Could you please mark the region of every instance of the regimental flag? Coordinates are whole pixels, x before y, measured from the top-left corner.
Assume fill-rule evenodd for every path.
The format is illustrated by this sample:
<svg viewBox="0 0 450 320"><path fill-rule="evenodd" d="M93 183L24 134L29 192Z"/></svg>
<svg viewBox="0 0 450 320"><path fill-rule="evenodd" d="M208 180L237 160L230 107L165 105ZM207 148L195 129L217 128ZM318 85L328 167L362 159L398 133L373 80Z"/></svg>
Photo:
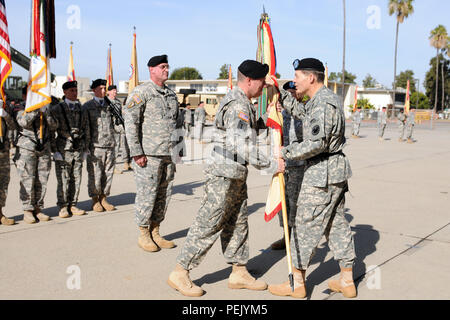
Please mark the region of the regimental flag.
<svg viewBox="0 0 450 320"><path fill-rule="evenodd" d="M228 83L227 90L230 91L233 89L232 77L232 73L231 64L229 65L228 78Z"/></svg>
<svg viewBox="0 0 450 320"><path fill-rule="evenodd" d="M356 86L355 90L354 103L353 112L355 112L357 108L357 102L358 90L358 86Z"/></svg>
<svg viewBox="0 0 450 320"><path fill-rule="evenodd" d="M113 76L112 60L111 49L111 43L109 46L107 57L107 65L106 78L107 82L106 87L107 89L110 85L114 85Z"/></svg>
<svg viewBox="0 0 450 320"><path fill-rule="evenodd" d="M72 45L73 44L71 41L70 52L69 63L68 68L67 81L74 81L76 80L74 66L73 60Z"/></svg>
<svg viewBox="0 0 450 320"><path fill-rule="evenodd" d="M282 196L280 190L285 188L284 176L276 174L272 179L266 203L264 219L267 222L277 215L282 209ZM279 148L280 145L282 145L283 137L283 118L280 112L277 112L276 108L274 105L270 110L269 116L266 125L274 130L271 130L272 136L272 140L275 148Z"/></svg>
<svg viewBox="0 0 450 320"><path fill-rule="evenodd" d="M130 68L129 71L129 78L128 93L130 94L137 85L139 85L138 74L137 54L136 49L136 32L134 27L133 42L132 51Z"/></svg>
<svg viewBox="0 0 450 320"><path fill-rule="evenodd" d="M276 57L275 48L272 36L270 25L270 20L267 14L263 13L260 20L257 31L258 41L257 58L256 60L262 63L265 63L269 65L269 74L275 76L276 72ZM271 87L272 88L264 88L262 94L258 99L258 108L257 113L260 118L266 111L269 104L278 99L275 88Z"/></svg>
<svg viewBox="0 0 450 320"><path fill-rule="evenodd" d="M274 87L264 88L262 94L258 100L258 113L260 116L265 113L269 104L273 103L274 105L271 109L266 125L271 128L272 140L272 146L275 150L282 146L282 134L283 120L281 113L277 112L276 107L276 103L278 100L278 93ZM275 78L276 70L276 56L274 43L270 26L270 20L267 14L264 12L261 17L258 27L258 42L257 61L268 64L269 66L269 75ZM280 186L284 189L284 176L278 174L273 176L266 203L265 214L265 221L270 221L276 214L282 210L282 198Z"/></svg>
<svg viewBox="0 0 450 320"><path fill-rule="evenodd" d="M55 33L54 4L54 0L32 0L32 10L30 54L31 58L25 112L31 112L51 103L50 86L51 81L50 66L50 58L56 58Z"/></svg>
<svg viewBox="0 0 450 320"><path fill-rule="evenodd" d="M8 24L6 14L5 0L0 0L0 91L1 97L4 102L6 101L5 95L3 87L6 80L12 70L11 58L10 45L10 40L8 30Z"/></svg>
<svg viewBox="0 0 450 320"><path fill-rule="evenodd" d="M407 80L407 88L405 100L404 111L405 114L408 114L410 109L410 80Z"/></svg>
<svg viewBox="0 0 450 320"><path fill-rule="evenodd" d="M328 86L328 68L326 63L325 70L325 75L324 84L327 88Z"/></svg>

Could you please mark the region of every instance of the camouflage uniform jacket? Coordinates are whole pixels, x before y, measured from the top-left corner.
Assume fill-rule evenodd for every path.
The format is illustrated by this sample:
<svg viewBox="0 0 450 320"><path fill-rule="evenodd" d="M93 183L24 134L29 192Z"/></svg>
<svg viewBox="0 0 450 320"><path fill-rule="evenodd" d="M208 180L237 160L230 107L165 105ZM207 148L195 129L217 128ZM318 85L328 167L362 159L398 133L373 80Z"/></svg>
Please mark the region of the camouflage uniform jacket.
<svg viewBox="0 0 450 320"><path fill-rule="evenodd" d="M89 124L86 110L82 109L81 104L78 102L70 106L64 101L51 107L51 112L57 123L57 136L54 140L54 148L60 152L67 151L88 151L89 143L87 139L87 132L89 129Z"/></svg>
<svg viewBox="0 0 450 320"><path fill-rule="evenodd" d="M346 181L352 175L349 161L342 151L345 145L345 118L339 97L323 85L317 92L305 105L299 103L293 98L289 92L281 89L281 100L285 109L294 116L303 120L303 136L304 140L300 143L296 142L282 149L282 157L287 160L293 159L306 160L304 179L303 184L316 187L326 187L330 184L335 184Z"/></svg>
<svg viewBox="0 0 450 320"><path fill-rule="evenodd" d="M129 146L131 157L140 155L171 156L173 148L178 139L175 131L179 106L176 94L166 86L161 87L150 81L134 88L133 92L129 96L123 110L125 125L126 138Z"/></svg>
<svg viewBox="0 0 450 320"><path fill-rule="evenodd" d="M303 141L303 136L302 121L291 116L287 111L283 110L282 114L283 118L283 146L287 146L295 142L299 143ZM304 165L304 160L286 160L286 167L296 167Z"/></svg>
<svg viewBox="0 0 450 320"><path fill-rule="evenodd" d="M39 146L44 149L48 148L48 151L56 151L51 149L51 140L54 139L55 131L57 127L57 123L51 114L49 108L48 108L43 114L43 145L41 145L39 141L40 137L40 111L38 110L27 112L23 110L18 111L15 117L19 128L18 139L17 146L30 151L39 151Z"/></svg>
<svg viewBox="0 0 450 320"><path fill-rule="evenodd" d="M397 119L401 122L399 123L405 124L406 119L406 115L404 113L400 112L399 114L398 112Z"/></svg>
<svg viewBox="0 0 450 320"><path fill-rule="evenodd" d="M205 123L206 116L206 112L204 108L202 107L196 107L194 115L195 119L194 119L196 123Z"/></svg>
<svg viewBox="0 0 450 320"><path fill-rule="evenodd" d="M387 113L382 111L379 111L378 116L377 123L382 125L386 125L387 123Z"/></svg>
<svg viewBox="0 0 450 320"><path fill-rule="evenodd" d="M191 115L193 111L194 110L190 109L186 108L184 118L184 122L187 124L193 124L192 121L192 115Z"/></svg>
<svg viewBox="0 0 450 320"><path fill-rule="evenodd" d="M415 112L409 112L408 116L407 117L406 123L409 125L414 125L415 123Z"/></svg>
<svg viewBox="0 0 450 320"><path fill-rule="evenodd" d="M10 144L10 132L15 129L16 129L16 126L14 121L11 115L11 111L9 107L7 105L3 105L4 109L7 113L5 117L0 118L2 122L2 130L3 144L4 148L3 149L0 142L0 152L4 152L5 150L9 150ZM3 103L0 99L0 107L1 109Z"/></svg>
<svg viewBox="0 0 450 320"><path fill-rule="evenodd" d="M355 111L352 115L352 121L357 124L361 123L361 112L359 111Z"/></svg>
<svg viewBox="0 0 450 320"><path fill-rule="evenodd" d="M250 164L259 169L269 168L271 173L275 172L277 168L277 163L269 160L265 155L261 153L256 144L257 130L265 128L265 119L261 118L257 120L256 115L256 111L253 104L239 87L235 87L222 99L218 110L216 114L214 126L214 133L212 136L212 143L214 147L208 161L209 165L206 171L216 176L220 176L233 179L245 180L247 176L248 170L247 165Z"/></svg>
<svg viewBox="0 0 450 320"><path fill-rule="evenodd" d="M88 124L86 132L87 134L87 139L89 143L89 149L96 148L111 148L115 147L114 125L114 121L113 116L111 112L107 106L105 100L103 100L103 106L94 98L88 101L82 106L83 112L86 112L88 120Z"/></svg>

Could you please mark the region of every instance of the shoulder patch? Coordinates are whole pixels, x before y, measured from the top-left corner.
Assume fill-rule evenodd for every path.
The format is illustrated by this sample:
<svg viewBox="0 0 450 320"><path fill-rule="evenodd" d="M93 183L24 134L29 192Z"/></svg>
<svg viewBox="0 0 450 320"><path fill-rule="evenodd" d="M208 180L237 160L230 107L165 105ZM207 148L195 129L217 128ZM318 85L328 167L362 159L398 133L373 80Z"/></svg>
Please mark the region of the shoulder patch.
<svg viewBox="0 0 450 320"><path fill-rule="evenodd" d="M244 121L248 123L249 121L249 116L243 112L240 112L238 115L239 118Z"/></svg>
<svg viewBox="0 0 450 320"><path fill-rule="evenodd" d="M142 103L142 101L139 96L135 94L132 98L136 104L138 104Z"/></svg>

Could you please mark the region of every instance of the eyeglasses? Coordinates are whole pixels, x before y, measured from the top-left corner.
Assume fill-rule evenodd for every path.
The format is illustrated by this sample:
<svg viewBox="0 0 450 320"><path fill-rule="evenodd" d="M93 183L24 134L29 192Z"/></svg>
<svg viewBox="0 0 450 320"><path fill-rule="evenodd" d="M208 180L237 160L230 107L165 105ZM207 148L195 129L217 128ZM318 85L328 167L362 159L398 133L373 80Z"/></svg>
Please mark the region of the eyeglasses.
<svg viewBox="0 0 450 320"><path fill-rule="evenodd" d="M165 69L169 70L170 66L168 64L166 65L160 65L157 67L164 70Z"/></svg>

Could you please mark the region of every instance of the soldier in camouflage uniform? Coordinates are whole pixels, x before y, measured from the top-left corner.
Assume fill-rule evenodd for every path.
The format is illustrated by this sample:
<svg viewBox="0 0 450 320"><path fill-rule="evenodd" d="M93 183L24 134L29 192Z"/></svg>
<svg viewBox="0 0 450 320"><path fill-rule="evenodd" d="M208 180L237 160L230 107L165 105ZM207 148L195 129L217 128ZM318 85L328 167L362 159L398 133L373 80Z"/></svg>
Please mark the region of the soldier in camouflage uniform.
<svg viewBox="0 0 450 320"><path fill-rule="evenodd" d="M285 184L285 191L286 205L288 220L288 233L290 234L291 230L295 223L295 218L297 210L297 202L304 173L304 160L286 160L286 169L284 174ZM287 111L283 110L282 112L283 120L283 146L287 146L295 142L301 143L303 139L302 121L291 116ZM295 84L291 81L283 85L283 89L291 93L298 101L302 101L303 97L296 95ZM285 240L284 233L282 238L271 245L272 250L280 250L285 249ZM283 227L282 211L278 214L279 218L280 226Z"/></svg>
<svg viewBox="0 0 450 320"><path fill-rule="evenodd" d="M140 231L140 236L137 243L144 251L155 252L163 248L171 248L175 247L174 241L169 241L160 236L159 232L160 224L164 219L171 196L173 183L176 167L172 157L174 153L174 147L177 142L176 125L179 112L179 107L176 94L164 84L168 80L169 67L167 55L153 56L148 62L151 81L135 87L129 96L123 110L125 125L125 131L130 150L130 154L133 159L132 165L137 189L135 203L136 210L135 219Z"/></svg>
<svg viewBox="0 0 450 320"><path fill-rule="evenodd" d="M213 138L214 147L208 161L209 165L205 170L206 179L203 199L198 213L194 223L190 228L184 245L177 259L177 264L174 271L169 275L168 284L185 296L201 296L204 291L193 283L189 277L189 270L199 265L216 240L220 235L223 253L227 263L232 264L232 272L229 278L228 287L233 289L244 288L255 290L264 290L268 287L265 282L254 278L247 272L246 265L249 258L248 235L247 188L248 163L259 169L269 168L271 173L284 171L284 162L280 159L275 161L271 161L263 155L256 144L257 130L265 127L263 118L257 121L255 109L250 99L260 96L265 83L265 77L268 71L268 66L252 60L246 60L238 67L238 85L223 98L216 116Z"/></svg>
<svg viewBox="0 0 450 320"><path fill-rule="evenodd" d="M55 105L51 108L51 112L57 123L57 138L53 140L55 153L54 152L55 169L57 180L57 204L60 209L59 214L60 218L68 218L70 213L74 215L84 215L85 211L76 207L81 184L83 161L88 152L88 143L86 133L88 129L88 120L86 111L83 111L80 103L77 99L77 81L69 81L63 84L64 98L59 104Z"/></svg>
<svg viewBox="0 0 450 320"><path fill-rule="evenodd" d="M3 208L6 202L8 187L10 179L10 159L9 155L10 147L10 131L15 129L15 124L10 114L9 108L5 105L1 99L0 101L0 119L1 123L2 137L0 141L0 224L7 225L12 225L15 223L14 219L7 218L3 213Z"/></svg>
<svg viewBox="0 0 450 320"><path fill-rule="evenodd" d="M203 143L203 134L206 116L206 112L204 108L204 103L205 102L201 101L198 106L195 110L194 114L195 126L195 134L198 140L198 141Z"/></svg>
<svg viewBox="0 0 450 320"><path fill-rule="evenodd" d="M290 289L289 281L282 284L269 286L269 290L272 294L300 298L306 297L305 278L305 272L323 235L327 238L329 246L341 268L341 279L329 281L329 288L333 291L341 292L347 297L356 297L356 289L353 282L352 268L355 257L354 245L350 226L344 215L345 194L348 190L347 180L351 175L350 163L342 150L345 144L345 119L340 98L330 90L323 85L325 67L318 59L309 58L294 61L295 81L298 95L307 95L312 98L304 105L300 104L286 90L281 90L281 101L284 108L294 116L303 120L303 142L299 143L295 142L281 149L282 157L286 160L306 160L304 176L298 202L298 209L290 242L294 270L294 293Z"/></svg>
<svg viewBox="0 0 450 320"><path fill-rule="evenodd" d="M357 110L352 114L352 137L355 138L361 138L359 137L359 133L361 122L361 108L357 106Z"/></svg>
<svg viewBox="0 0 450 320"><path fill-rule="evenodd" d="M124 127L119 122L115 123L115 144L116 142L115 153L116 157L115 162L115 166L114 173L121 174L125 171L130 170L130 163L129 148L126 139ZM109 85L107 92L107 96L110 104L114 106L116 110L118 110L122 115L122 105L121 101L117 97L117 87L114 85Z"/></svg>
<svg viewBox="0 0 450 320"><path fill-rule="evenodd" d="M377 120L378 128L378 132L379 140L381 141L385 140L383 138L385 130L387 123L387 118L386 107L384 107L383 106L382 111L379 111Z"/></svg>
<svg viewBox="0 0 450 320"><path fill-rule="evenodd" d="M18 111L14 116L19 129L15 155L13 159L20 179L20 197L24 214L24 221L27 223L36 223L36 218L42 221L49 221L50 217L42 213L48 178L51 168L51 140L54 139L54 132L58 124L51 114L49 106L45 106L37 110L29 112L23 110ZM41 112L43 120L43 140L40 139L40 116Z"/></svg>
<svg viewBox="0 0 450 320"><path fill-rule="evenodd" d="M110 193L113 177L115 161L115 136L114 121L112 113L105 99L106 80L102 79L97 79L92 83L91 88L94 92L94 98L86 102L83 106L83 112L87 112L88 122L87 139L89 142L89 154L87 158L88 184L88 193L92 200L92 207L94 211L98 212L115 210L115 207L107 201L107 197Z"/></svg>
<svg viewBox="0 0 450 320"><path fill-rule="evenodd" d="M412 143L414 142L412 138L413 129L415 124L415 108L411 108L408 114L406 122L407 130L407 143Z"/></svg>
<svg viewBox="0 0 450 320"><path fill-rule="evenodd" d="M405 114L403 109L401 109L397 116L397 118L399 122L399 131L400 135L398 141L403 143L405 134L406 120L407 118Z"/></svg>

